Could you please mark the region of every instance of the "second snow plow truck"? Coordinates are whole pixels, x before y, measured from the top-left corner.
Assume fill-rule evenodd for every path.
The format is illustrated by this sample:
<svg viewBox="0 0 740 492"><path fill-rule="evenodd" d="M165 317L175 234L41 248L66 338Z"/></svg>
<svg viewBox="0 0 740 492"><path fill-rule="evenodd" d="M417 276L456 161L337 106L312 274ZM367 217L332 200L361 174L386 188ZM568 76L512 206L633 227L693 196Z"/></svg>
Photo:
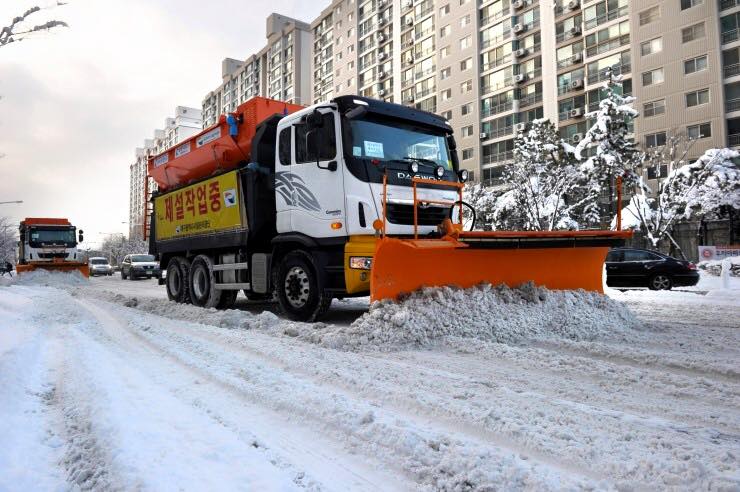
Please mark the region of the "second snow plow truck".
<svg viewBox="0 0 740 492"><path fill-rule="evenodd" d="M150 252L159 256L169 299L205 307L231 307L240 289L250 298L277 299L281 310L292 319L314 321L327 310L333 298L370 295L373 300L394 298L424 286L455 285L466 288L483 282L517 285L530 280L553 289L584 289L600 291L603 260L609 247L620 243L630 232L610 231L506 232L463 231L462 220L453 224L452 216L462 217L462 190L467 172L459 170L453 130L443 117L412 108L357 96L340 96L330 102L305 108L263 98L253 98L214 125L174 148L149 160L148 172L158 185L149 229Z"/></svg>

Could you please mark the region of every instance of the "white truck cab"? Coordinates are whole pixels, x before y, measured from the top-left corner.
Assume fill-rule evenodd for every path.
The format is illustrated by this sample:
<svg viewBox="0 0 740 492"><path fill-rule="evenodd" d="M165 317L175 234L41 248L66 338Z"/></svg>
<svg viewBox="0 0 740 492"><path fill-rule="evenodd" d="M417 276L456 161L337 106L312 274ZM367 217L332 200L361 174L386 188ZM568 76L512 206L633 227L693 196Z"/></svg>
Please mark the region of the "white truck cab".
<svg viewBox="0 0 740 492"><path fill-rule="evenodd" d="M373 221L382 217L384 175L387 180L387 214L386 233L390 235L413 235L413 202L412 177L458 181L454 142L450 125L441 117L411 108L354 96L342 96L329 103L311 107L282 118L278 124L275 163L277 226L278 233L300 233L315 237L342 237L374 234ZM418 187L418 198L422 203L418 210L419 235L434 233L451 208L436 204L424 204L424 199L456 201L457 193L447 188Z"/></svg>

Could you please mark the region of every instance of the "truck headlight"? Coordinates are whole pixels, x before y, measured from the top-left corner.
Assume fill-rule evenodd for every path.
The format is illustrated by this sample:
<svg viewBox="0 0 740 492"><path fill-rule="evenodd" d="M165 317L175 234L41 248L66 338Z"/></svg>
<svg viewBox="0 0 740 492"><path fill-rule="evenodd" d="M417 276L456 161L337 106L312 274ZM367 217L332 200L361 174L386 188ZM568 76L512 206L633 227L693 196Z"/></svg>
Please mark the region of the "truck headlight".
<svg viewBox="0 0 740 492"><path fill-rule="evenodd" d="M419 164L416 162L412 162L409 167L411 172L415 174L418 173L419 168Z"/></svg>
<svg viewBox="0 0 740 492"><path fill-rule="evenodd" d="M469 175L468 171L464 169L459 171L459 178L462 183L467 182Z"/></svg>
<svg viewBox="0 0 740 492"><path fill-rule="evenodd" d="M437 166L435 170L435 173L437 177L441 179L444 175L445 171L444 167L440 166Z"/></svg>
<svg viewBox="0 0 740 492"><path fill-rule="evenodd" d="M355 269L370 270L372 266L372 257L356 257L352 256L354 257L350 257L350 261L349 264L351 269Z"/></svg>

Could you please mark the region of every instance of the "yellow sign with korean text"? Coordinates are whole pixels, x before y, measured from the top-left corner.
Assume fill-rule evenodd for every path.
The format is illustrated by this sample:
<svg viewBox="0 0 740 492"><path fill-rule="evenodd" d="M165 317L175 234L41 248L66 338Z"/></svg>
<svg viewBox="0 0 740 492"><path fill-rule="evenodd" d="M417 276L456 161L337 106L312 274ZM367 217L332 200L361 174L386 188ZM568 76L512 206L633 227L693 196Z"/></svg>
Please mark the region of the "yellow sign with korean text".
<svg viewBox="0 0 740 492"><path fill-rule="evenodd" d="M244 228L241 210L237 171L232 171L160 196L155 198L155 232L156 240L166 240Z"/></svg>

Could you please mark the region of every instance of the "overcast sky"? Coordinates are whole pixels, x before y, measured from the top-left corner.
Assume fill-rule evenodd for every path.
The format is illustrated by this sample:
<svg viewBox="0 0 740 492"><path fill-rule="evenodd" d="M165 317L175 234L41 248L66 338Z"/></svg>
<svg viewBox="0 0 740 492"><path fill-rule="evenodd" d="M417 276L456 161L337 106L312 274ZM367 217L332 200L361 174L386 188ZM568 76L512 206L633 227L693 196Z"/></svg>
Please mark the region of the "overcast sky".
<svg viewBox="0 0 740 492"><path fill-rule="evenodd" d="M0 201L23 200L23 205L0 205L0 214L18 221L25 216L66 216L87 233L85 247L100 241L103 233L128 232L129 188L129 166L134 160L134 153L179 105L200 107L202 96L220 84L220 63L224 56L243 59L265 46L265 19L272 11L310 22L329 2L310 0L68 0L68 5L47 9L31 18L33 25L53 18L67 22L71 26L0 48L0 156ZM52 3L21 0L1 0L0 5L0 28L31 5L48 6Z"/></svg>

